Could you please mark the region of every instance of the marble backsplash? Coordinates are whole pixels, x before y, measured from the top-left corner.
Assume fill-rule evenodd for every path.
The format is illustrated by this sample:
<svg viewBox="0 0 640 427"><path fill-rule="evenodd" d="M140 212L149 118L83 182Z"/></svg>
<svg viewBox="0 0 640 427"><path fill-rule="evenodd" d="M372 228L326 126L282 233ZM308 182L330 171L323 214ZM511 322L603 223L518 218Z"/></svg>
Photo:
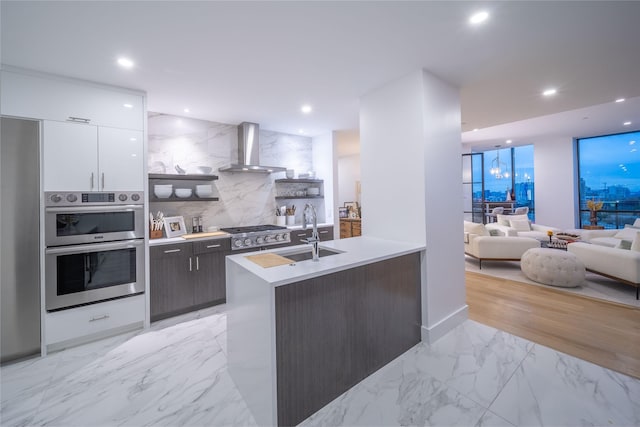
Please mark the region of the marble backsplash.
<svg viewBox="0 0 640 427"><path fill-rule="evenodd" d="M268 174L248 173L219 173L218 169L238 161L237 142L237 126L233 125L150 112L148 116L148 172L153 173L177 174L176 166L186 170L188 174L197 173L199 165L213 167L212 173L218 175L219 179L212 182L218 202L152 202L149 209L153 212L161 211L167 216L181 215L185 218L186 226L190 226L192 217L202 216L205 230L210 226L237 226L275 223L275 210L277 205L296 205L296 224L301 224L304 202L312 202L318 213L318 222L324 222L324 203L323 199L311 200L300 199L275 201L278 190L274 179L285 178L285 172ZM296 175L313 169L312 158L312 139L307 137L260 130L260 164L285 167L296 171Z"/></svg>

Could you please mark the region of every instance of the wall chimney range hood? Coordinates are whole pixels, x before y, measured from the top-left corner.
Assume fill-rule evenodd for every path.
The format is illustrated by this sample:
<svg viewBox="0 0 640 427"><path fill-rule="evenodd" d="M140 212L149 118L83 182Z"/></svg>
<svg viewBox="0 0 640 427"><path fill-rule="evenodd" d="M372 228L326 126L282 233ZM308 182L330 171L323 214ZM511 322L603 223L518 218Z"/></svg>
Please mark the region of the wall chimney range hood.
<svg viewBox="0 0 640 427"><path fill-rule="evenodd" d="M264 166L259 164L259 124L247 122L243 122L238 125L238 163L227 166L219 169L219 172L241 172L268 173L286 171L286 167Z"/></svg>

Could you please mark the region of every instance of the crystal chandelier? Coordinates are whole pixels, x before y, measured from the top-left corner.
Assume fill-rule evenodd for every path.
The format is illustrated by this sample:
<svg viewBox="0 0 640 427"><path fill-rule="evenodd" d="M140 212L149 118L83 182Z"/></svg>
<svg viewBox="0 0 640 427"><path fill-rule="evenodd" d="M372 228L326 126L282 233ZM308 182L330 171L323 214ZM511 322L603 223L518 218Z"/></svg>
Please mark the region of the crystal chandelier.
<svg viewBox="0 0 640 427"><path fill-rule="evenodd" d="M500 155L499 153L500 149L500 145L495 145L496 149L497 155L492 161L491 165L490 174L494 176L497 179L509 178L510 175L508 171L506 163L500 161Z"/></svg>

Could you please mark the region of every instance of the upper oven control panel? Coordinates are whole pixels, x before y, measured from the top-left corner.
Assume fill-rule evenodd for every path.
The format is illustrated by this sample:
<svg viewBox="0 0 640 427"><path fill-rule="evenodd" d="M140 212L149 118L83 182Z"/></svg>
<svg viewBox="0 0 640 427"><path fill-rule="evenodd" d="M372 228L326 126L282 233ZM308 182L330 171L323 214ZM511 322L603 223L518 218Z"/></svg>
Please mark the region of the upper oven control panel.
<svg viewBox="0 0 640 427"><path fill-rule="evenodd" d="M45 207L62 206L89 206L120 205L130 205L128 204L141 205L144 203L143 192L45 192Z"/></svg>

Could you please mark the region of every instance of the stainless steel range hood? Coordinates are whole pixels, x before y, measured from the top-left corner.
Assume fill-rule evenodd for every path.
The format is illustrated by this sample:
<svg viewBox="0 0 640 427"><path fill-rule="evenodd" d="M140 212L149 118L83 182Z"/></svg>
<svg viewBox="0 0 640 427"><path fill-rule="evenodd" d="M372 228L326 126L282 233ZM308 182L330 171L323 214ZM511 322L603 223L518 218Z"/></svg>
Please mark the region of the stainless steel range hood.
<svg viewBox="0 0 640 427"><path fill-rule="evenodd" d="M227 166L219 169L219 172L243 172L266 173L285 171L286 167L264 166L259 164L259 124L247 122L243 122L238 125L238 163Z"/></svg>

